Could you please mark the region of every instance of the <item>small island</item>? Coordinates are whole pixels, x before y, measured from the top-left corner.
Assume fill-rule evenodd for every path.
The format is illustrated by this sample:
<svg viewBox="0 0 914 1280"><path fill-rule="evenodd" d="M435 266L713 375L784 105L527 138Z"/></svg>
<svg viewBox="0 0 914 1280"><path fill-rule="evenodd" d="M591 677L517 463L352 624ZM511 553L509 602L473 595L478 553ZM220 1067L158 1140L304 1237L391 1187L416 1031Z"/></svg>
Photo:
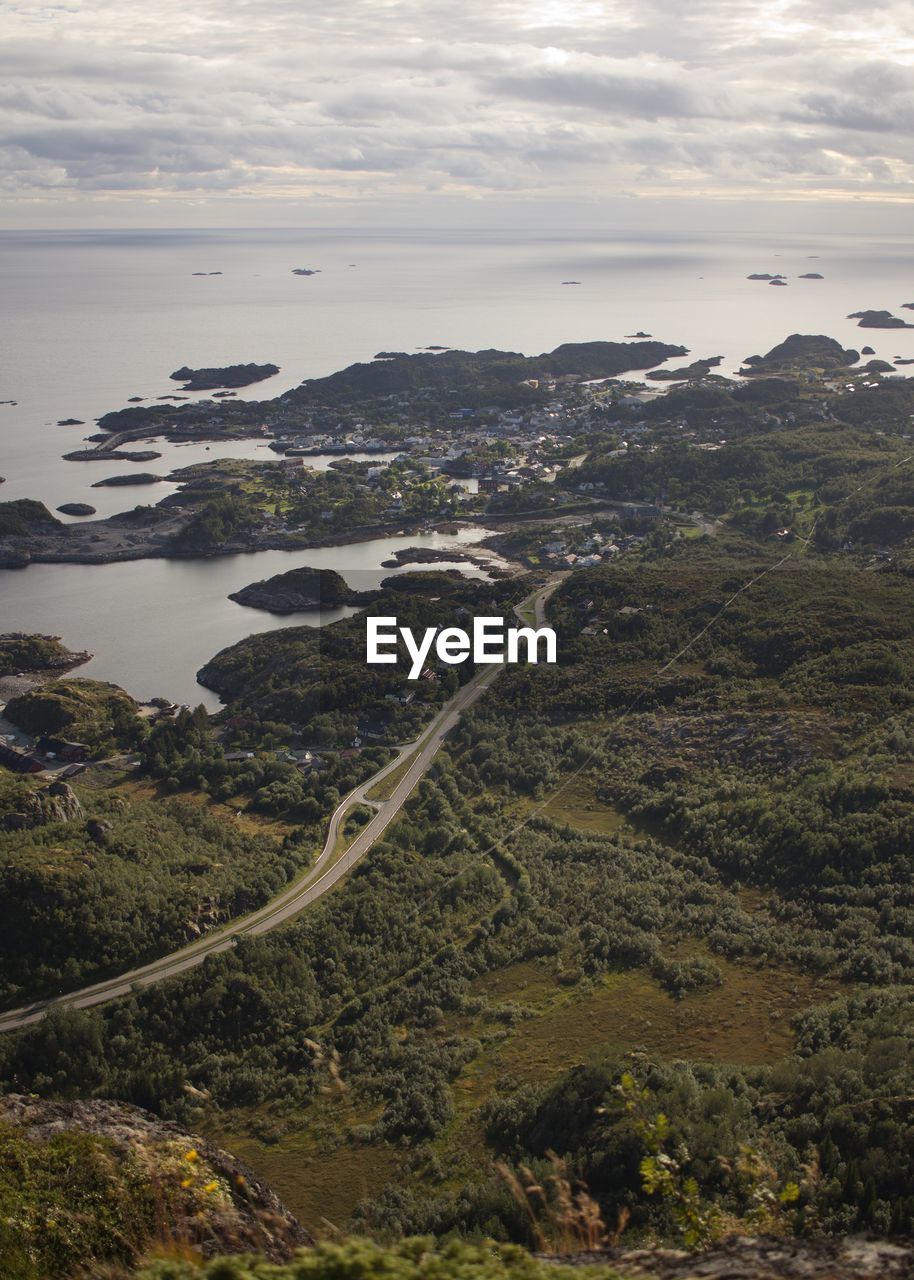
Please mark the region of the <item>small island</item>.
<svg viewBox="0 0 914 1280"><path fill-rule="evenodd" d="M289 614L295 612L337 608L344 605L365 603L374 597L370 594L354 591L340 574L333 570L303 566L251 584L229 595L228 598L240 604L277 614Z"/></svg>
<svg viewBox="0 0 914 1280"><path fill-rule="evenodd" d="M908 323L885 310L862 310L848 315L847 319L858 319L858 327L864 328L887 329L895 329L914 328L914 325Z"/></svg>
<svg viewBox="0 0 914 1280"><path fill-rule="evenodd" d="M137 463L153 461L161 457L161 453L154 450L144 450L122 451L111 448L99 448L91 449L87 448L70 452L62 456L63 460L79 462L116 461L127 461Z"/></svg>
<svg viewBox="0 0 914 1280"><path fill-rule="evenodd" d="M73 516L90 516L96 514L96 508L88 504L79 502L67 502L57 507L56 510L61 513Z"/></svg>
<svg viewBox="0 0 914 1280"><path fill-rule="evenodd" d="M221 368L206 368L192 369L186 366L179 368L169 375L172 380L184 382L182 389L186 391L195 391L210 390L229 387L243 387L272 377L280 371L279 366L270 363L264 364L249 363L229 366Z"/></svg>
<svg viewBox="0 0 914 1280"><path fill-rule="evenodd" d="M320 273L320 269L296 268L291 271L292 275L308 277Z"/></svg>
<svg viewBox="0 0 914 1280"><path fill-rule="evenodd" d="M131 473L111 476L93 483L92 487L115 487L152 484L161 482L164 478L154 473Z"/></svg>

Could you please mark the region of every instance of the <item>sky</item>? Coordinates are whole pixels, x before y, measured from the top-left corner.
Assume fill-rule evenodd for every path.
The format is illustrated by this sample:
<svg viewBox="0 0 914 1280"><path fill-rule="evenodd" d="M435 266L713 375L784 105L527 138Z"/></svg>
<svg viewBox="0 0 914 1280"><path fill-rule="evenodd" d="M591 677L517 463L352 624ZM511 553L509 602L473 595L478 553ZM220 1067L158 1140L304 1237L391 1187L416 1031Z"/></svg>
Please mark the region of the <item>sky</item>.
<svg viewBox="0 0 914 1280"><path fill-rule="evenodd" d="M914 7L909 0L687 0L267 0L0 0L0 226L11 227L386 225L596 225L605 219L719 218L819 219L892 230L908 229L914 181Z"/></svg>

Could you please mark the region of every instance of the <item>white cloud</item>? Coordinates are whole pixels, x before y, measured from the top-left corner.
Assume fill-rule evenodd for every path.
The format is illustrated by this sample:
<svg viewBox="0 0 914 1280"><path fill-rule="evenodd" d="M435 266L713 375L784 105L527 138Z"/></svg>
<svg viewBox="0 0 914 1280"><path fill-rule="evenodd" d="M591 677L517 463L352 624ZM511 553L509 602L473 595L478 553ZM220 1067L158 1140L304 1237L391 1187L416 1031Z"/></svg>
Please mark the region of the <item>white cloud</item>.
<svg viewBox="0 0 914 1280"><path fill-rule="evenodd" d="M260 199L409 201L431 191L592 200L619 193L728 195L748 192L900 199L914 184L914 19L909 4L886 0L861 8L856 0L773 0L763 7L745 0L697 0L686 9L670 0L469 0L461 6L439 0L311 0L144 0L75 0L66 6L35 0L0 10L0 153L6 202L148 195L167 202L254 192Z"/></svg>

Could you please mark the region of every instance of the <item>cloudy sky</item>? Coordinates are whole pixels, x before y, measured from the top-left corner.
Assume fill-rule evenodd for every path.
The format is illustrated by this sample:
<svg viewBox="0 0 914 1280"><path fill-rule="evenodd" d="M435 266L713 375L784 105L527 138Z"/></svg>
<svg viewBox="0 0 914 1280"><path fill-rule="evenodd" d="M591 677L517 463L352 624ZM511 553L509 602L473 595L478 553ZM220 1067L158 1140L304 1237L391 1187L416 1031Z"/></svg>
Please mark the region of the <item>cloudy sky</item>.
<svg viewBox="0 0 914 1280"><path fill-rule="evenodd" d="M796 202L890 209L897 225L914 190L914 7L909 0L637 0L154 0L0 0L0 216L4 225L240 225L423 220L441 215L570 217L587 225L621 202L673 203Z"/></svg>

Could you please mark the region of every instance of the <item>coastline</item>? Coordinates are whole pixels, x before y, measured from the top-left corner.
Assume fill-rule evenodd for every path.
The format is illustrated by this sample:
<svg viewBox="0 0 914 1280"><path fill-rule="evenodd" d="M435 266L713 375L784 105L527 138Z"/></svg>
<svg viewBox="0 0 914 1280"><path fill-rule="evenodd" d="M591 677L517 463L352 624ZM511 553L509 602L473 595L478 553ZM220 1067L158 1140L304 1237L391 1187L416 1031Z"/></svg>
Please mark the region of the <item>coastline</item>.
<svg viewBox="0 0 914 1280"><path fill-rule="evenodd" d="M479 526L483 538L491 526L542 521L545 513L505 513L488 513L466 518L455 517L432 525L377 524L358 526L323 537L277 531L268 532L249 538L228 541L220 547L205 551L184 551L167 545L166 539L182 525L179 521L157 526L155 537L142 541L137 534L126 534L122 526L113 527L107 520L63 526L60 534L44 534L10 538L0 548L0 571L26 569L31 564L107 564L148 559L203 560L239 555L254 555L266 551L305 551L394 537L415 537L430 533L447 534ZM549 520L586 511L596 516L614 504L584 499L548 513ZM119 536L135 539L130 545L105 546ZM54 543L82 543L97 541L97 546L48 545Z"/></svg>

